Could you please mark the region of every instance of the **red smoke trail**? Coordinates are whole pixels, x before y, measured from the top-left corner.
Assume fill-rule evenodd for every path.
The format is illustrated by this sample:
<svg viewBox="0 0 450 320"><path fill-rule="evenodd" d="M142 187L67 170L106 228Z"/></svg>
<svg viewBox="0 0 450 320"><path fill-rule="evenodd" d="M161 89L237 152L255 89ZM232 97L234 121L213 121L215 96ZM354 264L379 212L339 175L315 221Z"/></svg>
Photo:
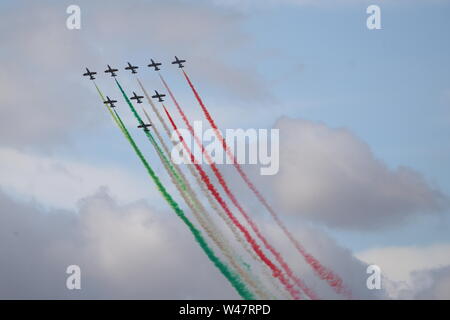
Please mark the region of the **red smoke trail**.
<svg viewBox="0 0 450 320"><path fill-rule="evenodd" d="M347 288L345 287L341 278L331 270L322 265L317 259L307 252L305 248L301 245L299 241L295 239L291 233L283 223L270 205L256 188L242 169L231 150L227 144L216 124L206 107L186 72L182 70L183 73L197 100L204 114L214 131L228 157L232 161L234 166L242 178L258 199L269 212L275 220L276 222L296 248L320 278L326 281L337 293L341 293L349 297L351 295Z"/></svg>
<svg viewBox="0 0 450 320"><path fill-rule="evenodd" d="M213 171L223 189L232 202L245 219L257 236L263 243L266 248L271 252L288 276L304 291L306 295L312 299L317 299L318 297L304 284L302 280L295 276L290 268L276 249L272 247L265 237L261 233L259 229L254 222L239 203L234 195L229 188L222 175L208 153L205 149L201 141L195 133L190 123L167 84L161 75L159 75L164 85L187 127L199 147L201 148L202 152Z"/></svg>
<svg viewBox="0 0 450 320"><path fill-rule="evenodd" d="M289 282L284 276L277 266L273 263L270 260L264 253L248 231L232 213L227 205L211 182L208 176L202 167L196 161L195 157L179 132L177 127L168 111L163 104L164 110L172 126L177 133L179 138L182 143L184 148L189 154L191 161L195 166L207 188L213 195L221 206L225 211L231 220L242 233L255 252L261 259L273 272L273 276L278 278L282 284L283 284L294 299L300 299L299 293Z"/></svg>

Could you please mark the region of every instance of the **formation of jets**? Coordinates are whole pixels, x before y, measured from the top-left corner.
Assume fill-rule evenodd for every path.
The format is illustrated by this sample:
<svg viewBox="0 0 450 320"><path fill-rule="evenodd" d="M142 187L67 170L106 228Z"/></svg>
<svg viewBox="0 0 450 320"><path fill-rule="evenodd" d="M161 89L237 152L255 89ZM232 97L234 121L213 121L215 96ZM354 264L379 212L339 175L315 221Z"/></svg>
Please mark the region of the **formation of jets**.
<svg viewBox="0 0 450 320"><path fill-rule="evenodd" d="M102 102L111 108L116 108L117 100L112 100L110 97L106 96L106 100ZM162 70L158 67L162 65L160 62L156 62L152 59L150 59L151 63L147 65L149 68L153 68L157 71ZM112 78L117 76L118 69L112 68L108 63L108 68L104 72L110 74ZM91 80L95 80L94 76L98 72L91 71L86 67L86 71L83 76L87 77ZM183 64L187 61L180 59L175 55L175 60L170 63L178 65L178 68L184 68ZM133 94L130 99L136 101L136 103L142 103L142 99L144 99L144 96L139 96L133 90ZM155 90L155 94L151 98L156 99L160 102L164 101L163 97L167 95L157 92L159 91ZM129 62L127 62L127 66L123 69L130 70L132 74L138 72L135 70L140 68L133 65ZM137 127L142 129L146 132L151 131L148 129L152 126L151 123L142 123Z"/></svg>
<svg viewBox="0 0 450 320"><path fill-rule="evenodd" d="M108 95L103 103L111 108L115 108L117 101L111 99ZM107 66L108 68L103 72L109 74L113 77L117 76L116 72L120 71L119 70L108 65ZM155 72L160 70L159 66L163 65L162 64L151 59L151 63L146 66L154 69ZM170 63L173 64L177 64L179 68L183 68L186 60L180 59L175 55L175 60ZM140 67L132 65L130 62L127 62L127 66L123 69L130 70L132 74L137 74L136 68L137 69ZM164 101L165 94L162 94L155 90L155 95L152 96L153 99L157 99L160 103ZM90 80L95 80L94 76L98 73L91 71L86 67L86 72L82 75L89 77ZM134 100L139 104L143 102L141 101L144 97L137 94L133 90L133 96L129 99ZM148 132L152 124L141 123L138 127L143 129L143 131Z"/></svg>
<svg viewBox="0 0 450 320"><path fill-rule="evenodd" d="M159 62L155 62L152 58L151 63L147 65L148 67L152 68L156 71L160 71L162 69L158 68L163 64ZM113 77L117 76L116 72L120 71L119 70L115 68L113 68L109 65L107 65L108 68L103 72L108 73ZM180 68L184 68L184 63L187 61L183 59L179 59L176 55L175 60L170 63L172 64L176 64ZM131 70L132 74L137 74L136 68L137 70L139 67L131 64L130 62L127 62L127 66L123 69L127 70ZM84 76L88 76L90 80L95 80L94 74L95 76L98 72L93 72L86 68L86 72L82 75Z"/></svg>

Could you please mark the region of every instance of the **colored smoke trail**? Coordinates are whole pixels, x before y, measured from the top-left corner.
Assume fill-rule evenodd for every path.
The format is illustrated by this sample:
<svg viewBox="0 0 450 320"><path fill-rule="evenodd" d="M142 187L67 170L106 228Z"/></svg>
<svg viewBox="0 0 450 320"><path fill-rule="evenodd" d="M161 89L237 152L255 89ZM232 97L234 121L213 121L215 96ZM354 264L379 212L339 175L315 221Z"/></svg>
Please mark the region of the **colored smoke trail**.
<svg viewBox="0 0 450 320"><path fill-rule="evenodd" d="M181 141L184 148L189 154L192 162L196 168L205 184L232 221L242 233L255 252L261 259L273 272L273 276L279 279L294 299L300 299L299 293L289 282L284 276L280 269L267 257L245 227L238 220L229 209L227 204L222 198L209 179L202 167L197 163L195 158L190 149L179 132L177 127L169 113L163 104L164 110L170 122L177 133L180 141Z"/></svg>
<svg viewBox="0 0 450 320"><path fill-rule="evenodd" d="M188 168L191 174L194 178L199 186L202 192L206 197L210 205L219 215L224 221L232 232L235 238L248 254L256 261L261 262L260 258L253 252L246 241L242 237L238 230L231 221L224 211L218 207L216 203L209 193L196 170L192 166L188 165ZM165 121L162 117L145 89L139 79L136 79L155 113L162 124L168 137L170 138L170 131ZM166 155L171 154L168 147L156 126L153 126L154 131ZM256 284L255 291L257 293L263 298L267 297L267 291L263 286L261 282L255 279ZM277 282L273 281L273 277L269 274L266 269L263 269L264 274L274 286L284 296L285 292L280 288ZM181 170L177 170L181 178L186 184L188 188L195 195L192 186L190 186L189 182ZM145 109L142 110L149 123L153 123ZM176 146L176 142L172 141L174 146ZM241 263L246 264L243 260Z"/></svg>
<svg viewBox="0 0 450 320"><path fill-rule="evenodd" d="M314 299L319 299L316 295L300 278L296 276L280 254L267 240L262 234L257 226L240 204L228 186L219 170L204 147L201 141L194 131L190 123L163 77L160 74L160 79L168 92L177 109L199 148L201 148L202 152L216 177L225 192L234 205L242 215L260 240L262 241L264 245L274 256L288 276L291 279L298 285L309 298Z"/></svg>
<svg viewBox="0 0 450 320"><path fill-rule="evenodd" d="M233 234L236 240L254 260L260 263L262 262L261 258L257 255L255 253L246 241L223 209L217 205L217 203L208 191L199 174L192 165L186 165L190 173L194 178L202 193L206 198L211 207L226 224ZM169 138L171 138L171 132L167 124L165 119L164 119L145 88L139 78L137 76L137 81L147 100L162 126L167 136L175 148L177 143ZM267 271L271 269L267 265L263 263L263 272L265 277L267 277L277 290L281 292L284 297L286 297L284 292L276 281ZM154 125L155 132L166 154L170 154L169 149L165 143L164 140L158 132L157 128ZM147 114L147 119L151 122L148 116ZM182 177L182 172L180 169L180 174ZM186 177L182 178L187 181ZM145 109L144 112L146 114Z"/></svg>
<svg viewBox="0 0 450 320"><path fill-rule="evenodd" d="M254 193L257 198L268 211L285 234L298 251L321 279L326 281L337 293L343 294L349 297L351 295L348 290L344 285L342 279L334 272L321 264L317 259L307 252L305 248L301 244L286 227L274 210L251 181L236 160L235 156L229 147L205 105L186 72L182 70L183 74L195 96L206 118L214 131L217 138L221 143L224 150L238 172L251 191Z"/></svg>
<svg viewBox="0 0 450 320"><path fill-rule="evenodd" d="M193 192L188 187L185 181L180 177L180 171L176 170L158 145L150 131L144 131L157 152L159 157L175 186L196 218L207 234L213 241L221 251L244 281L254 288L258 295L263 298L267 298L267 294L260 290L258 284L257 285L240 266L235 257L231 249L224 240L221 233L210 218L205 209L201 204L199 200L195 197ZM116 80L115 81L130 109L140 124L144 123L118 81ZM203 215L199 212L202 211Z"/></svg>
<svg viewBox="0 0 450 320"><path fill-rule="evenodd" d="M208 202L213 209L224 221L230 229L237 240L249 254L251 257L257 261L260 261L260 258L249 248L248 244L242 237L239 231L222 208L219 207L216 202L208 191L201 179L198 173L192 165L186 165L189 171L196 181L197 184L202 192L206 198ZM169 127L166 122L153 102L138 77L137 79L138 83L150 105L153 111L162 125L166 134L170 140L171 134ZM163 148L165 148L167 154L169 154L168 148L163 141L162 137L159 139L162 143ZM171 140L173 145L176 146L176 142Z"/></svg>
<svg viewBox="0 0 450 320"><path fill-rule="evenodd" d="M208 235L222 252L232 266L245 282L253 288L255 293L262 299L268 299L268 294L262 289L260 284L251 277L247 271L243 269L237 261L237 255L231 247L225 241L221 233L210 218L208 214L182 173L174 167L168 167L167 151L165 154L158 151L156 146L152 143L159 157L171 179L172 182L200 224L204 229ZM149 122L152 123L150 118L145 109L141 109ZM161 142L161 137L154 125L153 128L157 136ZM181 181L176 178L174 170L176 171Z"/></svg>
<svg viewBox="0 0 450 320"><path fill-rule="evenodd" d="M143 164L154 183L163 197L177 215L185 224L189 229L193 235L196 241L210 260L220 271L237 291L243 299L250 300L254 299L254 295L249 290L245 284L241 281L240 277L236 274L224 263L216 256L214 252L209 246L199 230L195 226L186 216L183 211L167 191L156 174L150 166L135 142L129 133L121 119L115 110L113 111L107 106L106 106L115 122L126 138ZM102 105L105 100L103 95L94 81L94 84L102 100Z"/></svg>
<svg viewBox="0 0 450 320"><path fill-rule="evenodd" d="M174 184L181 187L183 193L187 193L190 200L195 205L196 209L202 211L205 216L208 217L208 215L205 209L201 203L189 182L184 174L178 167L173 165L171 161L169 161L170 155L169 149L163 139L157 128L153 124L152 128L164 151L158 148L157 145L152 142L160 158L162 163L166 166L174 180ZM143 107L142 110L149 123L153 123L150 118L150 117Z"/></svg>

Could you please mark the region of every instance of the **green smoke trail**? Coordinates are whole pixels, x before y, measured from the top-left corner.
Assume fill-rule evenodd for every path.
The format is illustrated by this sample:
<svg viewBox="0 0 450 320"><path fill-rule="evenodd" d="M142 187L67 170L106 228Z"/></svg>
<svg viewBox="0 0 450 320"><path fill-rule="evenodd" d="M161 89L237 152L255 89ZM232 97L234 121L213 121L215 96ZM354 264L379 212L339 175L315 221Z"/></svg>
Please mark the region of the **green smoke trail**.
<svg viewBox="0 0 450 320"><path fill-rule="evenodd" d="M126 131L125 126L121 120L121 119L117 113L110 108L105 105L112 118L113 118L117 125L121 130L125 137L129 136L129 133ZM102 102L105 101L104 95L102 93L96 84L95 81L93 81L96 88L102 100ZM241 296L245 299L250 300L255 298L253 296L249 297L245 297L240 293ZM201 184L201 181L198 181L198 182L203 188L203 184ZM241 240L241 243L246 245L246 243L245 242ZM159 117L163 124L165 125L161 117ZM257 280L256 280L260 285L261 283L261 282ZM279 287L277 283L275 287ZM272 277L270 277L268 278L272 280ZM247 288L247 292L249 292L250 294L250 292ZM142 88L142 84L140 82L140 84ZM253 254L253 252L249 250L252 254ZM273 283L275 281L271 281L273 285ZM263 270L267 272L264 273L267 273L268 272L265 270ZM166 125L165 127L168 129ZM267 291L265 290L263 289L263 291ZM228 222L227 220L224 221ZM122 90L121 90L122 92L124 91ZM194 173L196 173L195 170ZM198 177L197 177L198 179L200 178ZM206 194L209 195L209 193ZM238 292L240 291L238 290L237 290ZM234 285L233 286L236 288Z"/></svg>
<svg viewBox="0 0 450 320"><path fill-rule="evenodd" d="M195 239L207 256L226 278L237 291L243 299L251 300L255 298L238 276L223 263L214 253L205 240L201 233L186 216L184 212L166 190L159 178L150 166L135 142L129 133L117 112L106 106L115 122L126 138L143 164L161 194L177 215L186 225L193 235ZM94 81L94 84L103 102L105 100L103 95Z"/></svg>
<svg viewBox="0 0 450 320"><path fill-rule="evenodd" d="M154 138L150 131L145 131L145 133L148 138L152 144L156 149L157 152L162 156L165 163L170 169L171 171L174 175L177 181L180 185L184 185L178 172L174 168L171 163L164 154L164 153L157 142ZM140 125L141 124L145 124L144 123L142 119L137 112L126 94L117 79L115 79L115 81L119 88L123 96ZM187 191L185 186L184 186L183 190Z"/></svg>
<svg viewBox="0 0 450 320"><path fill-rule="evenodd" d="M210 238L212 239L225 255L233 266L237 271L238 275L254 288L256 293L264 299L268 297L264 289L261 288L261 283L250 276L238 265L232 255L237 256L226 243L214 224L210 219L205 210L198 200L189 189L182 175L172 164L168 159L153 136L150 131L144 131L146 135L156 150L165 167L168 168L168 172L172 179L176 180L174 184L177 188L181 188L180 193L184 193L186 194L181 196L186 200L186 203L195 215L202 226ZM123 96L139 124L143 124L144 123L126 94L119 82L115 78L115 81ZM197 210L202 210L204 213L204 218L199 214Z"/></svg>
<svg viewBox="0 0 450 320"><path fill-rule="evenodd" d="M193 166L188 165L187 167L191 174L195 179L197 184L206 198L210 205L224 221L232 232L235 238L243 247L248 254L256 261L260 262L259 258L250 248L246 241L245 242L239 231L233 224L222 208L219 207L216 202L206 188L199 175ZM157 117L162 125L167 136L170 138L171 135L170 130L165 121L151 99L141 81L137 78L138 83L143 92ZM164 147L164 144L162 138L159 139ZM174 147L176 142L172 141ZM168 151L166 151L168 155Z"/></svg>
<svg viewBox="0 0 450 320"><path fill-rule="evenodd" d="M184 175L177 167L173 166L181 178L181 185L176 180L174 176L174 172L167 166L163 159L164 156L169 154L169 151L157 129L154 125L153 127L152 127L164 150L164 154L159 152L158 155L174 184L184 200L208 235L222 252L232 266L240 276L254 291L261 299L267 300L270 296L265 288L263 288L262 284L256 277L251 275L251 268L234 250L225 240L220 230L218 230L215 224L212 220ZM149 123L153 123L144 108L142 110Z"/></svg>
<svg viewBox="0 0 450 320"><path fill-rule="evenodd" d="M197 184L206 198L211 207L224 221L233 234L236 240L255 261L261 263L260 259L250 248L247 242L242 237L238 229L233 224L222 208L219 207L206 188L199 175L193 167L188 165L187 167L194 178ZM162 125L165 132L169 139L171 135L170 130L165 121L156 107L139 78L136 79L138 83L153 111L156 115ZM280 287L273 278L268 270L269 270L266 265L264 265L263 274L279 292ZM253 279L257 284L258 288L255 288L257 292L260 292L267 296L268 290L264 287L263 283L259 280L258 276L254 274ZM162 137L158 132L157 128L153 124L153 128L166 154L171 154ZM251 270L250 265L237 254L237 257L241 264L250 272ZM179 171L180 178L188 183L187 178L183 175L182 171ZM154 124L150 119L150 118L144 108L143 111L150 123ZM281 289L282 295L285 299L290 299L290 297L286 296L284 291ZM192 193L193 191L192 187L188 186L188 187ZM177 145L172 141L173 145Z"/></svg>

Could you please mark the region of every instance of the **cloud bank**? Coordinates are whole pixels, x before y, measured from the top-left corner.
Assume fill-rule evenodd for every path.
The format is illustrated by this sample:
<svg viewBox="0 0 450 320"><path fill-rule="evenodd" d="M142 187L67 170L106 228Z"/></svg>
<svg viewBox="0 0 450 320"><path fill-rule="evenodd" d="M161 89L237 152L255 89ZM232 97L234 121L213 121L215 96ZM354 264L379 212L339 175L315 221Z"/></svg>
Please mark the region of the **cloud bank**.
<svg viewBox="0 0 450 320"><path fill-rule="evenodd" d="M352 229L376 229L401 223L406 218L416 214L430 214L440 212L448 207L448 198L437 188L429 184L421 174L410 168L402 166L394 169L390 168L373 154L368 145L346 129L334 129L322 124L300 119L292 119L284 117L278 120L275 127L280 129L280 172L275 178L274 189L280 201L289 212L332 227Z"/></svg>
<svg viewBox="0 0 450 320"><path fill-rule="evenodd" d="M356 256L360 259L370 264L375 264L379 266L387 279L385 284L389 293L392 298L401 299L450 299L450 244L435 244L427 246L406 246L388 247L372 249L357 253Z"/></svg>

